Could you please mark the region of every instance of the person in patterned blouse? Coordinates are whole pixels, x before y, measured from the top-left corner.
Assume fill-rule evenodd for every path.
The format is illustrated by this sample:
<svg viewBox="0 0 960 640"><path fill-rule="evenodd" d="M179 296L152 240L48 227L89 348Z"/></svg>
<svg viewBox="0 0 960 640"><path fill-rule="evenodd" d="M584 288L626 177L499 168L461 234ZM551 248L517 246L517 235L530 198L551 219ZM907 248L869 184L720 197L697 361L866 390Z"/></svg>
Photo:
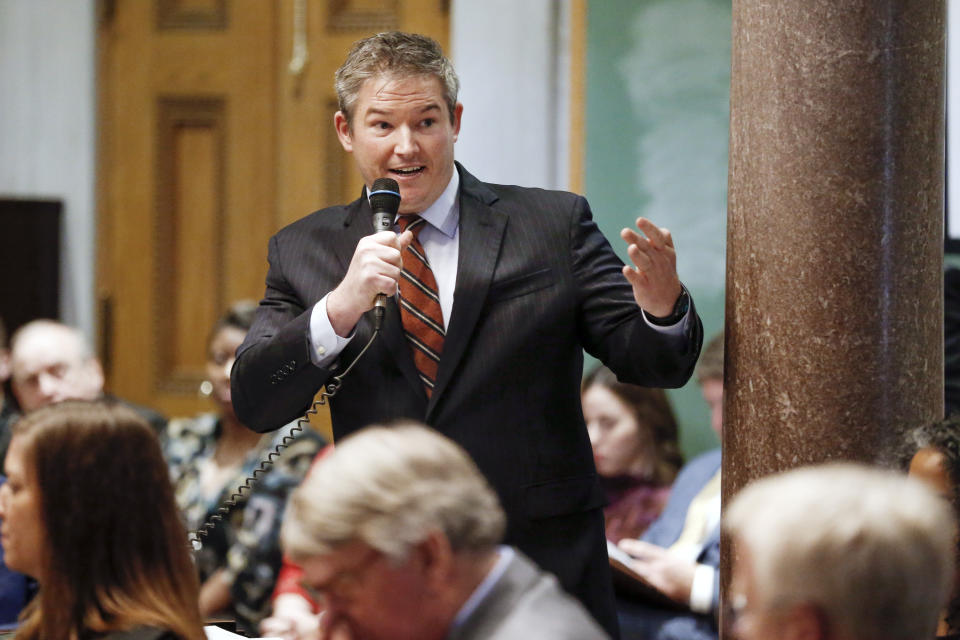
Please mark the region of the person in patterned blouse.
<svg viewBox="0 0 960 640"><path fill-rule="evenodd" d="M231 402L229 377L235 351L244 338L254 316L255 302L241 301L234 304L215 325L208 340L206 391L216 406L216 411L170 421L162 439L178 504L188 531L200 532L200 546L195 555L201 581L200 610L205 617L220 616L236 620L238 631L254 635L259 621L269 612L269 600L282 559L277 540L282 515L288 495L304 476L313 458L326 442L308 426L299 431L293 423L275 432L263 435L250 430L237 419ZM282 442L290 443L258 477L252 489L238 490ZM216 515L223 519L210 521Z"/></svg>

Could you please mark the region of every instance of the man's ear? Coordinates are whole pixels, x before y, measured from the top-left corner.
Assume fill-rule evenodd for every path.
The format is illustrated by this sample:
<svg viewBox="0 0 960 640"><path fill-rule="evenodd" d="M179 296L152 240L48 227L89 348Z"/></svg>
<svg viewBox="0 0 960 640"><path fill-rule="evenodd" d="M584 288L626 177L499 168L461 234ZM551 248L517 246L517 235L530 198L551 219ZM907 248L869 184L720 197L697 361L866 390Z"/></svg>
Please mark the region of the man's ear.
<svg viewBox="0 0 960 640"><path fill-rule="evenodd" d="M350 129L350 125L345 114L341 111L337 111L334 116L334 122L336 131L340 142L344 149L351 154L353 145L352 140L352 133Z"/></svg>
<svg viewBox="0 0 960 640"><path fill-rule="evenodd" d="M438 530L433 530L417 546L418 555L423 563L423 568L429 584L435 588L443 588L449 585L449 576L453 570L454 554L446 536Z"/></svg>
<svg viewBox="0 0 960 640"><path fill-rule="evenodd" d="M95 357L90 357L85 365L86 373L88 377L88 383L91 398L95 399L102 394L105 382L105 378L100 360Z"/></svg>
<svg viewBox="0 0 960 640"><path fill-rule="evenodd" d="M463 109L463 104L458 102L455 106L453 114L453 138L455 142L457 140L461 125L461 121Z"/></svg>

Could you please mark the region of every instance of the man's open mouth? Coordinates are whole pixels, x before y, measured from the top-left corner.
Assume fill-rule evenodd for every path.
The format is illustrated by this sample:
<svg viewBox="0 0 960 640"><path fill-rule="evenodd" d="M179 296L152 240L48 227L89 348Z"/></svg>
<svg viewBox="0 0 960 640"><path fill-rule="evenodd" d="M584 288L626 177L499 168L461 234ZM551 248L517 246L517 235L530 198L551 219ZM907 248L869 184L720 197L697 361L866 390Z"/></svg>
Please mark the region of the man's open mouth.
<svg viewBox="0 0 960 640"><path fill-rule="evenodd" d="M426 168L423 166L417 166L419 167L399 168L391 169L390 171L397 174L406 176L407 175L413 175L421 172Z"/></svg>

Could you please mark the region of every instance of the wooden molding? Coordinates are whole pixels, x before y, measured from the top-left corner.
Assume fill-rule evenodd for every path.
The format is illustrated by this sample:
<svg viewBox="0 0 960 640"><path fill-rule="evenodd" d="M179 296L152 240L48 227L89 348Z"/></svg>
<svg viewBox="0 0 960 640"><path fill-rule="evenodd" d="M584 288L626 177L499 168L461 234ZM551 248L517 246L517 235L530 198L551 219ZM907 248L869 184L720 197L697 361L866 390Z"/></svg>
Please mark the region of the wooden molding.
<svg viewBox="0 0 960 640"><path fill-rule="evenodd" d="M158 392L189 393L196 390L203 378L206 352L206 331L214 324L216 311L223 308L223 292L226 288L223 248L225 221L226 101L219 96L158 97L157 110L156 147L157 151L154 230L155 244L154 304L152 339L155 355L154 390Z"/></svg>
<svg viewBox="0 0 960 640"><path fill-rule="evenodd" d="M227 0L208 0L204 2L190 2L183 0L156 0L156 30L203 29L212 29L219 30L226 29L228 24Z"/></svg>
<svg viewBox="0 0 960 640"><path fill-rule="evenodd" d="M400 26L400 4L398 0L329 0L328 12L329 18L328 29L332 32L350 31L371 32L394 30Z"/></svg>

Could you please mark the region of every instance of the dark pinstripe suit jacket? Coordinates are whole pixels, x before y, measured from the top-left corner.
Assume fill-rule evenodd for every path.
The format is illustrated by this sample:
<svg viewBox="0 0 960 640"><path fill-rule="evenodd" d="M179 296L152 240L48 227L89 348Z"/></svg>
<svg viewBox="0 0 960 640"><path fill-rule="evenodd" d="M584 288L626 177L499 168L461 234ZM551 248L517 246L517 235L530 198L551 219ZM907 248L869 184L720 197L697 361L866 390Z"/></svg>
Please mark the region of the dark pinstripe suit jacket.
<svg viewBox="0 0 960 640"><path fill-rule="evenodd" d="M666 338L645 323L621 272L621 262L594 223L586 199L569 193L482 183L457 164L461 176L459 261L454 300L434 393L428 401L415 370L394 299L388 303L382 334L345 378L330 407L336 439L371 423L406 417L424 421L464 446L496 489L509 516L508 540L560 577L565 586L582 577L582 558L558 536L544 536L537 523L555 516L572 516L602 507L603 496L596 479L590 444L582 417L579 389L584 348L628 381L651 386L676 387L686 383L693 369L702 343L702 327L694 309L682 338ZM342 280L359 239L373 232L370 207L364 197L348 205L322 209L284 228L270 240L266 293L253 326L239 351L232 375L233 400L239 419L256 430L276 429L304 412L319 387L354 359L371 334L372 311L358 325L355 337L332 368L320 370L311 363L307 334L311 307ZM606 549L601 535L595 549Z"/></svg>

